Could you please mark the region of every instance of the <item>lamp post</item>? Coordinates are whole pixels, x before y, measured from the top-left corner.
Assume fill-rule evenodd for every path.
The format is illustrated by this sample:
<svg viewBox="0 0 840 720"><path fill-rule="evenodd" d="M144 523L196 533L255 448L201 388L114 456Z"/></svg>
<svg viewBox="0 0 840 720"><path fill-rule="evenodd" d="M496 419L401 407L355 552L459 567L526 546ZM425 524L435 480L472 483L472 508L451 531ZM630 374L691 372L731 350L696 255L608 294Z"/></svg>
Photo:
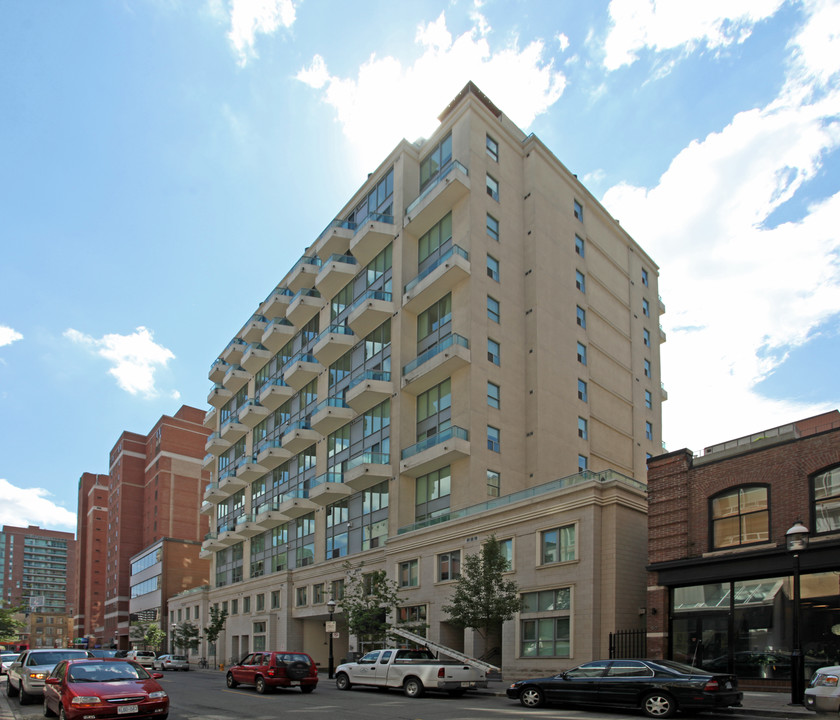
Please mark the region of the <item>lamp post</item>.
<svg viewBox="0 0 840 720"><path fill-rule="evenodd" d="M333 680L334 668L333 641L333 634L335 631L335 624L333 618L336 607L336 603L334 599L331 598L327 603L327 607L329 615L329 619L327 627L329 638L328 678Z"/></svg>
<svg viewBox="0 0 840 720"><path fill-rule="evenodd" d="M793 580L794 600L792 634L791 674L791 705L802 705L804 690L804 660L801 645L800 620L800 562L799 553L808 547L809 531L798 519L786 533L786 541L787 549L792 555L794 559L794 571Z"/></svg>

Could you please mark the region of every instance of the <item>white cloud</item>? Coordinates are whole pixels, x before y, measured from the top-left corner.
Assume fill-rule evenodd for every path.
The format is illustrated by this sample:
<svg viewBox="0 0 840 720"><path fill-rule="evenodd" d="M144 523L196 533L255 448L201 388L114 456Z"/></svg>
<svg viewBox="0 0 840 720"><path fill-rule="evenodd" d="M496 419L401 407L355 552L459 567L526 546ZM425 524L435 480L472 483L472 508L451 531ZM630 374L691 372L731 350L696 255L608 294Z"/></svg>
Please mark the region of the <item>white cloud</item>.
<svg viewBox="0 0 840 720"><path fill-rule="evenodd" d="M563 33L559 33L556 37L559 46L561 51L565 52L571 44L567 35Z"/></svg>
<svg viewBox="0 0 840 720"><path fill-rule="evenodd" d="M742 42L749 37L755 24L773 15L785 0L704 0L700 2L688 2L684 0L611 0L609 7L611 25L605 44L605 67L610 71L637 61L639 50L646 48L659 52L681 48L689 52L699 45L714 49Z"/></svg>
<svg viewBox="0 0 840 720"><path fill-rule="evenodd" d="M58 529L69 532L76 532L76 514L55 504L50 498L52 494L44 488L19 488L0 477L0 497L4 498L0 506L0 525L8 525L18 527L27 527L33 524L45 529Z"/></svg>
<svg viewBox="0 0 840 720"><path fill-rule="evenodd" d="M155 373L157 369L165 367L175 356L170 350L154 342L152 334L147 328L140 326L131 335L107 334L98 340L73 329L65 331L64 336L74 342L89 348L102 357L110 361L114 365L108 372L115 377L119 387L133 395L141 394L151 398L157 396L158 392L155 386Z"/></svg>
<svg viewBox="0 0 840 720"><path fill-rule="evenodd" d="M23 339L23 335L12 328L7 326L0 326L0 347L12 344L14 342Z"/></svg>
<svg viewBox="0 0 840 720"><path fill-rule="evenodd" d="M840 301L840 193L812 203L800 219L771 227L770 215L819 174L827 155L840 149L840 91L835 84L820 85L837 73L839 51L825 24L834 9L823 3L812 3L813 13L792 43L796 46L815 35L825 40L822 54L799 49L780 95L766 107L738 113L725 128L683 148L653 189L619 185L606 192L603 202L664 269L660 289L668 310L662 321L669 334L661 353L669 399L663 407L665 438L671 448L702 445L780 424L835 405L839 398L826 398L826 407L771 400L759 395L755 386L783 363L789 351L809 341L822 323L837 315Z"/></svg>
<svg viewBox="0 0 840 720"><path fill-rule="evenodd" d="M325 101L334 107L345 134L356 147L367 165L392 149L404 137L411 140L430 135L437 126L437 116L468 81L472 80L500 106L508 109L511 119L521 127L526 127L561 97L566 84L566 76L554 69L552 61L544 59L544 43L539 39L520 49L517 44L496 51L492 50L486 36L489 30L485 20L476 14L473 29L454 38L447 28L445 14L441 13L438 19L418 27L415 41L422 51L412 65L405 67L396 58L371 56L358 70L356 79L331 76L323 57L316 54L309 66L297 73L297 79L323 92ZM383 100L382 87L389 87L387 100Z"/></svg>
<svg viewBox="0 0 840 720"><path fill-rule="evenodd" d="M257 57L255 45L257 33L271 35L281 27L289 28L294 24L296 17L295 6L292 0L232 0L230 8L230 29L228 37L238 57L238 64L243 67L252 59Z"/></svg>

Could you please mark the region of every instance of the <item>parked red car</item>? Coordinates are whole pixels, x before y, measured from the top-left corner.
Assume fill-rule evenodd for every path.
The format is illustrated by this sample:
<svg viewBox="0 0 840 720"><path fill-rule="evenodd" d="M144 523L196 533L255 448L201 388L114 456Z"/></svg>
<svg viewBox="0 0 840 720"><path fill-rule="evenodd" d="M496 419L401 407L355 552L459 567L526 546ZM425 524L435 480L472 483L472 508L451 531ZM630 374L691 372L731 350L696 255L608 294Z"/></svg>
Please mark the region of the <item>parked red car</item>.
<svg viewBox="0 0 840 720"><path fill-rule="evenodd" d="M170 699L155 679L163 677L162 673L150 673L136 662L118 659L84 659L80 660L64 660L58 663L45 681L44 694L44 715L48 717L59 716L60 720L80 720L84 718L108 719L120 717L167 719Z"/></svg>
<svg viewBox="0 0 840 720"><path fill-rule="evenodd" d="M238 664L230 667L226 676L227 687L234 688L240 685L254 685L258 693L265 693L279 687L299 687L303 693L311 693L315 688L318 681L317 667L309 655L301 652L276 651L253 653L249 654Z"/></svg>

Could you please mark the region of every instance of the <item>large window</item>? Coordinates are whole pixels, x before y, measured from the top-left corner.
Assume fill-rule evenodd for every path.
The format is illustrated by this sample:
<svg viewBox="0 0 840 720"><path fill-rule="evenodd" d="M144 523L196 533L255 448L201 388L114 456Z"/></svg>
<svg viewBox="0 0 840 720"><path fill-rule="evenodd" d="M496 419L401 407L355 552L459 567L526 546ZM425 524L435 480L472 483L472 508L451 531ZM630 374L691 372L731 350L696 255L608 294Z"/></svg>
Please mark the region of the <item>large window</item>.
<svg viewBox="0 0 840 720"><path fill-rule="evenodd" d="M421 265L425 259L431 256L440 248L446 245L452 238L452 214L450 212L436 224L419 239L418 244L418 261Z"/></svg>
<svg viewBox="0 0 840 720"><path fill-rule="evenodd" d="M730 490L711 498L710 505L712 544L712 548L724 548L769 541L769 500L767 486L746 486Z"/></svg>
<svg viewBox="0 0 840 720"><path fill-rule="evenodd" d="M437 177L439 173L449 165L452 159L452 139L450 133L420 162L420 190L423 191L424 187Z"/></svg>
<svg viewBox="0 0 840 720"><path fill-rule="evenodd" d="M419 586L419 561L414 559L400 563L399 568L399 586L402 588Z"/></svg>
<svg viewBox="0 0 840 720"><path fill-rule="evenodd" d="M439 554L437 559L438 575L438 581L444 581L454 580L460 577L460 563L461 557L460 550Z"/></svg>
<svg viewBox="0 0 840 720"><path fill-rule="evenodd" d="M559 562L566 562L575 560L576 554L576 529L573 524L540 532L540 564L547 564Z"/></svg>
<svg viewBox="0 0 840 720"><path fill-rule="evenodd" d="M415 482L415 519L419 522L445 514L449 511L451 486L450 465L417 478Z"/></svg>
<svg viewBox="0 0 840 720"><path fill-rule="evenodd" d="M570 628L571 588L565 587L555 589L526 593L521 595L520 656L525 657L570 657Z"/></svg>
<svg viewBox="0 0 840 720"><path fill-rule="evenodd" d="M417 339L419 344L427 338L434 335L433 342L437 342L442 338L450 334L451 330L451 294L447 294L417 316ZM424 343L421 347L426 348L428 344Z"/></svg>
<svg viewBox="0 0 840 720"><path fill-rule="evenodd" d="M448 377L445 381L423 393L417 397L417 441L419 442L449 428L451 415L451 381Z"/></svg>
<svg viewBox="0 0 840 720"><path fill-rule="evenodd" d="M819 533L840 530L840 466L815 476L812 481L814 509L815 531Z"/></svg>

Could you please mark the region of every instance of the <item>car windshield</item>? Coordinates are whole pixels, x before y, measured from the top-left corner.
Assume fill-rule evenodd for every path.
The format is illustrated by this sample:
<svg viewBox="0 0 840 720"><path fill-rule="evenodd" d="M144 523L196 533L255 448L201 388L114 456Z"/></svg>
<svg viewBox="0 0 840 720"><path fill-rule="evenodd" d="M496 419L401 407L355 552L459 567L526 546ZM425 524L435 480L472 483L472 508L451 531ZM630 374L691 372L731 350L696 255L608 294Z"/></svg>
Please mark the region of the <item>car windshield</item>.
<svg viewBox="0 0 840 720"><path fill-rule="evenodd" d="M177 655L173 655L172 657L171 655L171 660L176 661L186 661L186 657L185 656Z"/></svg>
<svg viewBox="0 0 840 720"><path fill-rule="evenodd" d="M94 682L115 682L128 680L147 679L150 675L140 667L128 662L104 662L102 663L84 663L71 666L68 675L69 681L77 683Z"/></svg>
<svg viewBox="0 0 840 720"><path fill-rule="evenodd" d="M87 653L83 651L49 651L45 652L31 653L26 662L26 666L55 665L63 660L69 660L83 658L87 657Z"/></svg>

